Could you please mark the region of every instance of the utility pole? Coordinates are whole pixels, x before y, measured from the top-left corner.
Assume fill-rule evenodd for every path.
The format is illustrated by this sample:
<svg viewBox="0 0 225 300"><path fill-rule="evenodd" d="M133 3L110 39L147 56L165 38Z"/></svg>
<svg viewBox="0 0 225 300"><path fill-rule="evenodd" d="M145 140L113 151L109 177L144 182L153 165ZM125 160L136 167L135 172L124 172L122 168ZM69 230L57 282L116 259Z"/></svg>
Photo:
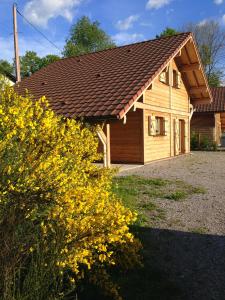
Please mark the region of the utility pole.
<svg viewBox="0 0 225 300"><path fill-rule="evenodd" d="M14 37L14 45L15 59L16 77L17 82L19 82L21 81L20 68L19 54L18 39L17 19L17 6L14 2L13 7L13 19Z"/></svg>

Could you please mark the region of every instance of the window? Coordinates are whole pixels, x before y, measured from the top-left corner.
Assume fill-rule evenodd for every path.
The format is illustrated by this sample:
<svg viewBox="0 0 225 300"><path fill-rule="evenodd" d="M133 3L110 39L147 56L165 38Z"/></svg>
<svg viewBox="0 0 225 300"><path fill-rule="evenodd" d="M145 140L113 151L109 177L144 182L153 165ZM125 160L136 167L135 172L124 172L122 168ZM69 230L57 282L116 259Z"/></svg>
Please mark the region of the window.
<svg viewBox="0 0 225 300"><path fill-rule="evenodd" d="M168 85L169 83L169 70L168 72L169 68L168 70L167 68L163 70L159 76L159 81Z"/></svg>
<svg viewBox="0 0 225 300"><path fill-rule="evenodd" d="M181 78L181 73L176 70L173 70L173 87L176 88L181 88L181 81L182 83Z"/></svg>
<svg viewBox="0 0 225 300"><path fill-rule="evenodd" d="M164 129L164 118L160 117L156 117L155 120L155 127L156 135L163 135Z"/></svg>
<svg viewBox="0 0 225 300"><path fill-rule="evenodd" d="M148 121L149 135L152 136L166 136L167 134L168 118L161 117L157 116L149 116Z"/></svg>

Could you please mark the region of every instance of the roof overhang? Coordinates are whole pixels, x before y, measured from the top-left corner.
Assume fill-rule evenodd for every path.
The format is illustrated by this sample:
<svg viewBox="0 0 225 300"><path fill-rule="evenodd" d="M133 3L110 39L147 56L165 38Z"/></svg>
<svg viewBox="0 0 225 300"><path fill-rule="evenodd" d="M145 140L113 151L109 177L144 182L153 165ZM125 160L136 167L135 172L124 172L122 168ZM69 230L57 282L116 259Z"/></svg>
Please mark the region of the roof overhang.
<svg viewBox="0 0 225 300"><path fill-rule="evenodd" d="M140 98L146 90L152 84L154 80L169 64L172 59L176 59L175 60L182 75L183 80L190 97L190 101L194 106L198 104L209 104L213 101L212 96L200 57L195 40L192 33L190 33L184 42L183 41L173 54L163 63L155 73L136 94L129 102L126 106L120 113L117 117L121 120L131 108Z"/></svg>
<svg viewBox="0 0 225 300"><path fill-rule="evenodd" d="M182 75L182 78L189 93L190 98L191 102L194 106L200 104L210 104L212 101L212 95L208 83L200 57L196 43L194 38L192 34L190 34L190 38L181 50L180 54L175 58L177 64L180 71Z"/></svg>

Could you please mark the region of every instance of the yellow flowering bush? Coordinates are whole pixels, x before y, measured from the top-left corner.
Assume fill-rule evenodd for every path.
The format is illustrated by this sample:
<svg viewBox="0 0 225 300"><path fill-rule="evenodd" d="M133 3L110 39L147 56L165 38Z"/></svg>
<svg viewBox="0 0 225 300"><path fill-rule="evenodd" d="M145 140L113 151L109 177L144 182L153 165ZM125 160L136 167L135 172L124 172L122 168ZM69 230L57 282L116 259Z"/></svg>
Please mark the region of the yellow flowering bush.
<svg viewBox="0 0 225 300"><path fill-rule="evenodd" d="M1 246L0 257L0 293L4 299L66 299L66 295L74 291L82 278L87 275L91 281L103 287L104 279L108 276L106 270L111 266L122 264L126 261L127 266L138 262L138 253L140 246L129 231L129 225L135 221L136 215L122 205L111 192L111 182L112 174L110 170L97 167L93 162L100 158L97 152L98 142L96 134L96 128L85 125L73 119L66 119L57 115L49 108L47 100L43 97L35 102L29 94L23 97L16 94L12 88L6 88L0 95L0 242ZM106 289L115 298L119 298L118 290L111 282Z"/></svg>

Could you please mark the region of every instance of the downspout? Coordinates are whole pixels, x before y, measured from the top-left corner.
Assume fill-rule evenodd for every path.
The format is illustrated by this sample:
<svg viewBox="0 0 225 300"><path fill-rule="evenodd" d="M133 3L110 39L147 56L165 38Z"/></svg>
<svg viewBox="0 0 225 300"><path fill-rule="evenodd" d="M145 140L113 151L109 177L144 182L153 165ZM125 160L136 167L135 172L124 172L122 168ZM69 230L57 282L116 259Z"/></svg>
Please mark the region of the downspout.
<svg viewBox="0 0 225 300"><path fill-rule="evenodd" d="M195 109L194 109L192 104L190 104L190 121L192 117L194 112L197 110Z"/></svg>

